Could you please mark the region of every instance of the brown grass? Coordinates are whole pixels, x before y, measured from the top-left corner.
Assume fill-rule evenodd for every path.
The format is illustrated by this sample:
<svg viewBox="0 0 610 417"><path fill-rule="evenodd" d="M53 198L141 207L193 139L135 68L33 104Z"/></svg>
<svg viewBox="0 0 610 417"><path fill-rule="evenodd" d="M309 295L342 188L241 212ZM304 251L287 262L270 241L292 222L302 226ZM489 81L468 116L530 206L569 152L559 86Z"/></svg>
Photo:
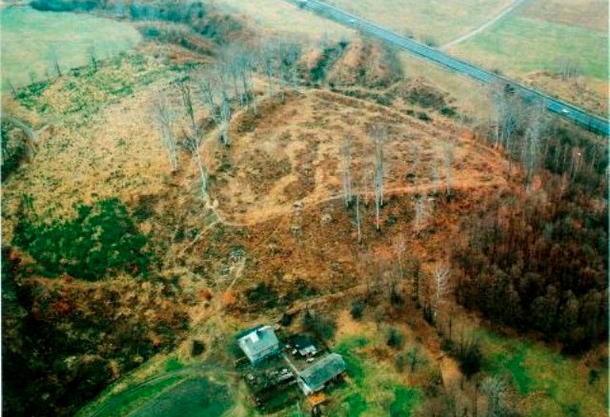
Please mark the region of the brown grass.
<svg viewBox="0 0 610 417"><path fill-rule="evenodd" d="M572 26L576 26L601 32L607 34L608 30L608 2L604 0L534 0L526 3L520 14L524 16Z"/></svg>
<svg viewBox="0 0 610 417"><path fill-rule="evenodd" d="M376 123L385 124L390 135L384 145L386 160L386 188L389 194L413 193L419 189L431 191L435 186L431 176L435 168L438 172L437 188L442 188L445 175L443 150L446 142L452 145L455 155L453 181L455 186L472 187L496 184L502 178L504 166L499 155L490 155L497 160L492 163L489 152L471 141L462 139L462 129L449 125L427 124L378 105L328 92L311 91L304 94L290 95L284 103L271 112L264 109L255 129L242 135L225 155L232 168L229 173L215 172L215 185L211 192L219 202L219 211L226 220L239 223L253 224L271 217L292 213L295 201L301 201L308 207L325 201L340 200L342 167L341 147L344 135L354 135L352 168L356 191L371 197L370 178L367 190L363 172L370 176L372 148L369 130ZM407 182L406 177L409 173L418 177L416 186ZM239 126L246 113L234 120L234 126Z"/></svg>

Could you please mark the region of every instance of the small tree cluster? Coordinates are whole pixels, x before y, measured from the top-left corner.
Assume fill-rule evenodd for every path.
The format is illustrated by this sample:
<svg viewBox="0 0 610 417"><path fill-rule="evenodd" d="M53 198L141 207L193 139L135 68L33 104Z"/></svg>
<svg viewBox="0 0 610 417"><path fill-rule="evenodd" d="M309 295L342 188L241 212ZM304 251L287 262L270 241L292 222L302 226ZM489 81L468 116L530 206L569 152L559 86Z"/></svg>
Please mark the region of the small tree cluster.
<svg viewBox="0 0 610 417"><path fill-rule="evenodd" d="M327 341L333 339L336 331L336 323L331 317L325 317L318 313L314 313L307 309L306 309L303 316L302 323L303 329L308 332L310 332L322 340Z"/></svg>

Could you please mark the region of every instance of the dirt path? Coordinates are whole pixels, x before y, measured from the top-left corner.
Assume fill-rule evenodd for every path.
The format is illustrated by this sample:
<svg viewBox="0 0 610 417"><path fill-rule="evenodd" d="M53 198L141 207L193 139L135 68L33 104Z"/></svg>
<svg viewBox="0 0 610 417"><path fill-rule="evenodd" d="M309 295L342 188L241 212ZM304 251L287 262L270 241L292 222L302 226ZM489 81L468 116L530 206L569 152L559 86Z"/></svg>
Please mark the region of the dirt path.
<svg viewBox="0 0 610 417"><path fill-rule="evenodd" d="M224 221L221 213L217 211L219 222L227 226L234 227L243 227L252 226L285 216L292 214L295 209L292 205L286 205L284 208L271 215L258 218L254 220L241 222L229 221ZM483 183L475 180L466 180L456 181L452 186L452 190L464 190L505 185L507 181L499 178L494 180ZM420 185L405 186L386 189L384 193L387 196L430 192L440 186L433 184ZM305 208L313 207L325 203L343 199L342 193L321 198L305 198L299 201L299 205ZM355 195L367 196L370 200L374 198L374 191L369 191L368 193L362 192L353 192L354 197Z"/></svg>
<svg viewBox="0 0 610 417"><path fill-rule="evenodd" d="M496 16L479 27L461 36L454 40L439 47L440 50L446 50L453 46L462 42L482 32L496 23L528 0L515 0L512 4L502 11Z"/></svg>

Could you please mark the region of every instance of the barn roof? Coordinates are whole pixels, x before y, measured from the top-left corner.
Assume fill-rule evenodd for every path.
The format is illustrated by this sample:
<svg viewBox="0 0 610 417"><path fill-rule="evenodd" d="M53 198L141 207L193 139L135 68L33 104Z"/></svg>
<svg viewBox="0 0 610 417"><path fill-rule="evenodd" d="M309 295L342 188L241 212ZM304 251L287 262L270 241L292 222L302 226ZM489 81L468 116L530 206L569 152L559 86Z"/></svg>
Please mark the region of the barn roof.
<svg viewBox="0 0 610 417"><path fill-rule="evenodd" d="M301 372L300 376L303 380L313 391L317 391L323 388L325 383L345 371L346 366L342 356L336 353L331 353Z"/></svg>

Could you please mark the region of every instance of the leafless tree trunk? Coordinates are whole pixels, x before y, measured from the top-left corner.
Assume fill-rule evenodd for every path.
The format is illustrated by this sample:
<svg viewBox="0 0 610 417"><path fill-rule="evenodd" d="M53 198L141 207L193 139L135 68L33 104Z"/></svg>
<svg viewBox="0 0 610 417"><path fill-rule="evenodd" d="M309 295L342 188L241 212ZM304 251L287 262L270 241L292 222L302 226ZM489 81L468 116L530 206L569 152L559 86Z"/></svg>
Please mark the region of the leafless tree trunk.
<svg viewBox="0 0 610 417"><path fill-rule="evenodd" d="M491 376L486 378L482 381L481 388L487 397L487 416L492 417L504 417L506 413L505 403L508 392L508 387L505 381L498 377Z"/></svg>
<svg viewBox="0 0 610 417"><path fill-rule="evenodd" d="M220 133L220 140L226 146L230 146L229 129L229 125L231 117L231 105L228 91L230 90L229 83L225 74L231 71L218 68L209 68L205 75L199 78L199 91L205 104L208 109L210 116L219 127ZM220 96L220 103L217 103L217 96Z"/></svg>
<svg viewBox="0 0 610 417"><path fill-rule="evenodd" d="M198 83L199 91L204 102L213 120L217 123L219 122L218 106L216 102L216 88L220 82L215 75L216 71L211 68L206 71L205 75L198 79Z"/></svg>
<svg viewBox="0 0 610 417"><path fill-rule="evenodd" d="M400 235L394 239L392 243L394 252L396 256L398 267L398 275L400 279L404 279L404 274L403 255L406 249L406 244L404 236Z"/></svg>
<svg viewBox="0 0 610 417"><path fill-rule="evenodd" d="M186 135L186 146L193 156L197 165L200 176L202 198L205 202L208 198L207 191L207 187L208 179L207 172L200 154L200 148L203 138L200 130L195 119L191 89L187 80L179 80L178 85L180 90L185 111L189 125L189 131Z"/></svg>
<svg viewBox="0 0 610 417"><path fill-rule="evenodd" d="M229 99L225 91L223 89L222 93L222 102L220 110L220 128L221 142L226 146L230 146L229 129L229 125L231 117L231 108Z"/></svg>
<svg viewBox="0 0 610 417"><path fill-rule="evenodd" d="M353 139L352 135L349 133L344 136L343 141L342 147L343 161L343 185L344 201L346 208L349 208L353 200L352 189L351 163L352 161L351 150Z"/></svg>
<svg viewBox="0 0 610 417"><path fill-rule="evenodd" d="M441 302L448 289L448 283L450 275L450 271L448 267L444 265L436 267L433 274L434 280L435 291L434 310L435 321L438 314L440 307Z"/></svg>
<svg viewBox="0 0 610 417"><path fill-rule="evenodd" d="M357 240L359 244L362 242L361 224L360 205L359 207L360 196L356 194L355 215L355 224L357 232Z"/></svg>
<svg viewBox="0 0 610 417"><path fill-rule="evenodd" d="M375 125L371 130L371 135L374 146L374 184L375 198L376 220L376 227L379 232L381 226L380 217L380 210L384 202L383 198L384 196L384 166L383 147L383 143L387 136L387 127L380 125Z"/></svg>
<svg viewBox="0 0 610 417"><path fill-rule="evenodd" d="M557 63L558 69L563 81L569 81L575 79L580 76L582 72L578 64L569 58L563 58L559 59Z"/></svg>
<svg viewBox="0 0 610 417"><path fill-rule="evenodd" d="M223 50L223 55L222 59L226 68L225 72L231 77L235 98L239 100L240 105L245 107L251 102L252 92L252 86L250 73L252 65L252 57L250 51L247 50L245 46L230 46Z"/></svg>
<svg viewBox="0 0 610 417"><path fill-rule="evenodd" d="M275 47L272 43L268 43L262 47L261 52L261 60L263 65L263 69L267 79L268 96L271 97L274 95L275 86L276 64L276 58L277 54L275 48Z"/></svg>
<svg viewBox="0 0 610 417"><path fill-rule="evenodd" d="M526 170L526 179L528 188L531 184L532 178L539 164L541 156L540 153L542 136L546 127L545 111L541 104L530 108L528 120L523 142L522 160Z"/></svg>
<svg viewBox="0 0 610 417"><path fill-rule="evenodd" d="M438 193L440 188L440 178L438 166L438 161L435 157L432 162L431 168L432 190L432 191L435 196L439 194Z"/></svg>
<svg viewBox="0 0 610 417"><path fill-rule="evenodd" d="M419 235L423 229L426 216L427 215L426 210L424 197L420 195L416 197L415 204L415 215L413 227L416 235Z"/></svg>
<svg viewBox="0 0 610 417"><path fill-rule="evenodd" d="M451 189L452 183L451 185L452 164L454 159L452 145L449 139L444 142L445 169L446 196L449 197L451 196Z"/></svg>
<svg viewBox="0 0 610 417"><path fill-rule="evenodd" d="M175 111L169 105L166 98L160 92L153 100L152 107L154 119L160 131L162 142L167 151L172 173L178 170L178 150L176 138L173 131L175 122L177 115Z"/></svg>
<svg viewBox="0 0 610 417"><path fill-rule="evenodd" d="M520 105L519 99L504 86L497 86L493 91L493 102L495 113L495 146L502 145L509 155L513 153L513 137L517 130L519 121Z"/></svg>

